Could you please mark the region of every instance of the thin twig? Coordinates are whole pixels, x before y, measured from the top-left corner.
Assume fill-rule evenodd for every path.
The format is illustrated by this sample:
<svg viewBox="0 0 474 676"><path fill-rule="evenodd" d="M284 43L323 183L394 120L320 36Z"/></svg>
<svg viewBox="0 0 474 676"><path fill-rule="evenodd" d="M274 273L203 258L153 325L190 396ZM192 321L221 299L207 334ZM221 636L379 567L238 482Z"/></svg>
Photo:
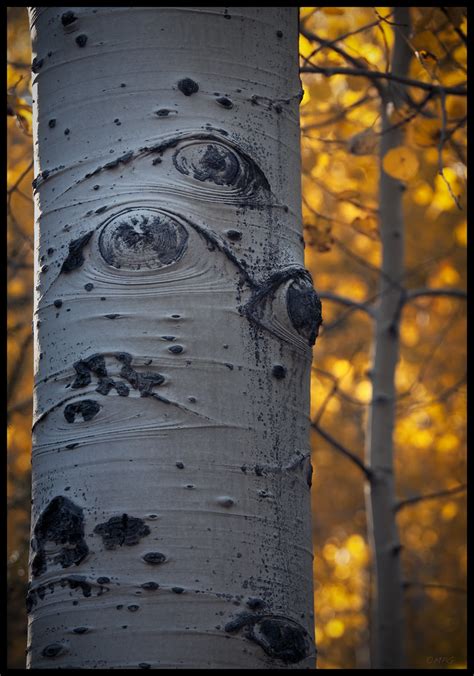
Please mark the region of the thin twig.
<svg viewBox="0 0 474 676"><path fill-rule="evenodd" d="M451 495L466 491L467 489L467 484L463 484L452 488L439 491L428 494L420 495L400 500L396 504L393 511L397 512L404 507L413 504L415 504L422 501L434 499Z"/></svg>
<svg viewBox="0 0 474 676"><path fill-rule="evenodd" d="M364 474L369 482L372 477L372 472L356 454L349 450L339 442L331 436L328 432L321 428L317 422L311 420L311 427L333 447L356 465Z"/></svg>
<svg viewBox="0 0 474 676"><path fill-rule="evenodd" d="M424 82L410 78L398 76L388 73L364 69L341 67L301 66L300 73L319 73L328 77L339 74L365 77L375 80L385 79L421 89L426 91L430 91L434 94L440 94L442 91L445 95L462 96L467 96L467 89L462 86L445 86Z"/></svg>

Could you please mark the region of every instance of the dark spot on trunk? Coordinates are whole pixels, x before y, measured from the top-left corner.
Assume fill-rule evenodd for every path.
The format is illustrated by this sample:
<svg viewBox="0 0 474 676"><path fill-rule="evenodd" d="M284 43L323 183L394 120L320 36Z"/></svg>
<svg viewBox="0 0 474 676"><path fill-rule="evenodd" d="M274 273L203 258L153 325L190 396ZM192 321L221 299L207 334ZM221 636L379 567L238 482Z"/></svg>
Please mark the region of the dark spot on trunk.
<svg viewBox="0 0 474 676"><path fill-rule="evenodd" d="M151 664L142 662L138 664L139 668L144 669L149 669L151 668Z"/></svg>
<svg viewBox="0 0 474 676"><path fill-rule="evenodd" d="M81 626L79 627L75 627L72 631L76 634L84 634L88 632L88 627Z"/></svg>
<svg viewBox="0 0 474 676"><path fill-rule="evenodd" d="M57 300L54 300L54 305L56 308L60 308L63 304L63 301L59 299L55 299Z"/></svg>
<svg viewBox="0 0 474 676"><path fill-rule="evenodd" d="M94 529L94 533L99 534L102 538L106 549L111 550L123 545L131 546L139 543L140 539L150 534L150 528L144 523L142 519L128 516L126 513L122 515L110 518L107 522L97 525Z"/></svg>
<svg viewBox="0 0 474 676"><path fill-rule="evenodd" d="M168 348L168 350L171 352L175 354L179 354L182 353L184 348L180 345L173 345Z"/></svg>
<svg viewBox="0 0 474 676"><path fill-rule="evenodd" d="M281 30L277 30L276 34L278 38L284 37L283 36L283 32Z"/></svg>
<svg viewBox="0 0 474 676"><path fill-rule="evenodd" d="M286 378L287 370L284 366L280 365L274 365L272 369L272 375L277 379L282 379Z"/></svg>
<svg viewBox="0 0 474 676"><path fill-rule="evenodd" d="M67 137L70 133L70 130L71 129L67 128L64 131L64 133Z"/></svg>
<svg viewBox="0 0 474 676"><path fill-rule="evenodd" d="M199 86L197 82L196 82L190 78L182 78L177 84L179 90L186 96L190 96L195 93L199 90Z"/></svg>
<svg viewBox="0 0 474 676"><path fill-rule="evenodd" d="M84 289L88 292L90 292L94 287L95 286L91 283L87 283L84 285Z"/></svg>
<svg viewBox="0 0 474 676"><path fill-rule="evenodd" d="M49 128L54 128L56 125L56 119L53 118L49 120L48 124Z"/></svg>
<svg viewBox="0 0 474 676"><path fill-rule="evenodd" d="M107 206L103 206L95 210L95 213L98 214L105 212L107 208Z"/></svg>
<svg viewBox="0 0 474 676"><path fill-rule="evenodd" d="M175 340L175 336L162 336L162 339L168 341L173 341Z"/></svg>
<svg viewBox="0 0 474 676"><path fill-rule="evenodd" d="M146 553L143 557L143 560L147 563L153 565L157 565L161 564L166 560L166 556L163 554L159 552L148 552L150 553Z"/></svg>
<svg viewBox="0 0 474 676"><path fill-rule="evenodd" d="M83 400L82 401L70 404L67 405L64 410L64 417L68 423L73 423L77 414L81 414L84 421L88 421L94 418L98 413L101 407L95 400Z"/></svg>
<svg viewBox="0 0 474 676"><path fill-rule="evenodd" d="M63 13L61 17L61 22L63 26L66 26L71 24L75 21L77 20L77 16L72 11L68 11L68 12Z"/></svg>
<svg viewBox="0 0 474 676"><path fill-rule="evenodd" d="M167 109L160 109L154 112L159 117L165 117L169 116L169 114L173 112L178 112Z"/></svg>
<svg viewBox="0 0 474 676"><path fill-rule="evenodd" d="M53 643L48 645L43 649L41 653L43 657L53 658L65 652L63 644L58 643Z"/></svg>
<svg viewBox="0 0 474 676"><path fill-rule="evenodd" d="M106 314L105 317L112 320L118 318L116 317L120 317L120 314L116 313L112 313L110 314Z"/></svg>
<svg viewBox="0 0 474 676"><path fill-rule="evenodd" d="M78 444L80 443L70 443L72 444L68 444L64 447L67 449L73 449L80 445Z"/></svg>
<svg viewBox="0 0 474 676"><path fill-rule="evenodd" d="M173 593L180 594L184 592L184 589L180 587L172 587L171 590Z"/></svg>
<svg viewBox="0 0 474 676"><path fill-rule="evenodd" d="M97 579L98 584L106 584L110 583L110 578L106 576L102 576L98 578Z"/></svg>
<svg viewBox="0 0 474 676"><path fill-rule="evenodd" d="M239 231L235 230L230 230L226 231L226 237L232 241L237 241L241 240L243 234Z"/></svg>
<svg viewBox="0 0 474 676"><path fill-rule="evenodd" d="M61 272L70 272L82 266L84 262L83 250L89 241L94 231L90 231L81 237L69 243L69 253L61 268Z"/></svg>
<svg viewBox="0 0 474 676"><path fill-rule="evenodd" d="M76 37L75 41L78 46L82 48L83 47L86 45L88 37L84 34L81 34Z"/></svg>
<svg viewBox="0 0 474 676"><path fill-rule="evenodd" d="M249 597L247 601L246 600L246 604L251 610L255 610L260 609L264 607L265 603L262 598L253 597Z"/></svg>
<svg viewBox="0 0 474 676"><path fill-rule="evenodd" d="M128 605L127 607L130 612L135 612L139 610L140 606L135 604L130 604L132 605Z"/></svg>
<svg viewBox="0 0 474 676"><path fill-rule="evenodd" d="M87 556L89 549L84 539L83 510L69 499L63 496L56 496L45 509L38 519L34 529L34 536L32 547L36 553L32 563L32 576L37 576L46 571L48 558L52 558L54 563L58 563L67 568L73 564L77 565ZM46 548L49 542L62 545L60 552L49 555Z"/></svg>
<svg viewBox="0 0 474 676"><path fill-rule="evenodd" d="M233 106L233 102L227 97L223 97L216 98L216 102L226 109L231 109Z"/></svg>
<svg viewBox="0 0 474 676"><path fill-rule="evenodd" d="M314 345L322 322L322 306L319 298L308 279L300 279L293 282L289 287L287 293L287 308L288 314L293 325L299 334L307 340L309 345Z"/></svg>
<svg viewBox="0 0 474 676"><path fill-rule="evenodd" d="M140 585L140 587L146 590L150 590L154 591L158 589L159 588L159 584L155 582L151 581L149 582L147 582Z"/></svg>
<svg viewBox="0 0 474 676"><path fill-rule="evenodd" d="M175 463L175 464L178 469L183 469L184 467L184 466L183 462L179 462L181 461Z"/></svg>

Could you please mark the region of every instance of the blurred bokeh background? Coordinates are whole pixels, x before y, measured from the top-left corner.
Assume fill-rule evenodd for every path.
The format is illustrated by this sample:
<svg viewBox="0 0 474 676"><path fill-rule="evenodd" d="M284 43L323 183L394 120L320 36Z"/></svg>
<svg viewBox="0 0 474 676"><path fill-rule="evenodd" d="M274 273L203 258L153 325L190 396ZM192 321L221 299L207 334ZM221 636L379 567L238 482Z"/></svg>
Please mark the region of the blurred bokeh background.
<svg viewBox="0 0 474 676"><path fill-rule="evenodd" d="M466 465L466 308L462 297L436 295L419 297L406 305L400 319L401 352L396 374L395 466L399 499L440 492L440 496L409 503L396 513L401 535L407 663L414 668L459 668L466 665L466 511L464 486ZM373 328L368 314L330 299L332 294L363 304L376 299L381 250L378 227L378 179L379 99L370 79L361 76L303 74L304 97L301 103L303 214L307 266L312 273L317 291L326 296L323 305L324 325L314 351L311 414L319 426L362 459L366 418L371 397L370 364ZM32 384L33 212L32 194L31 51L26 7L8 8L7 89L8 162L7 173L8 261L8 589L9 667L25 666L26 630L25 599L28 574ZM366 529L363 473L316 432L312 433L315 609L320 668L363 668L369 665L371 558ZM419 112L393 110L393 122L405 129L404 150L408 169L404 199L406 237L405 288L464 288L466 279L466 98L447 95L445 121L436 96ZM387 71L394 31L390 8L301 8L300 62L327 68L347 65L347 54L362 61L369 70ZM412 22L410 78L450 86L466 83L466 8L411 8ZM427 93L409 88L415 103ZM440 173L440 134L445 137L441 153L443 177Z"/></svg>

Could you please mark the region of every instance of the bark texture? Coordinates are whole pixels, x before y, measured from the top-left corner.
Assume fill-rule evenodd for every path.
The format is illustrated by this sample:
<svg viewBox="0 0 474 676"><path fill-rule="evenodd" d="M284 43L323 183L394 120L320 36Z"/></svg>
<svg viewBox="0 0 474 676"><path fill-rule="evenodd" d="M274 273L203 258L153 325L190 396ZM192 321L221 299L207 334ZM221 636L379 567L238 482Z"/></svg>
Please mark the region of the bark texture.
<svg viewBox="0 0 474 676"><path fill-rule="evenodd" d="M390 109L403 103L403 89L393 82L384 93L381 104L382 125L380 151L380 231L383 255L379 289L380 299L376 312L373 364L372 369L373 392L367 431L366 464L370 471L370 480L366 483L367 509L372 550L374 554L374 582L371 624L372 648L372 668L403 668L402 607L403 600L400 555L401 548L396 520L396 496L394 470L393 434L396 400L395 371L399 354L399 334L400 314L404 298L403 283L404 259L404 229L403 200L404 184L385 173L382 166L383 157L389 150L402 144L404 131L399 127L394 127L389 118ZM408 40L409 32L409 7L395 7L394 11L395 39L392 56L391 73L401 77L406 77L411 56Z"/></svg>
<svg viewBox="0 0 474 676"><path fill-rule="evenodd" d="M320 321L320 304L304 265L300 205L299 107L297 8L194 8L51 7L30 9L34 79L36 260L32 534L28 666L35 668L312 668L314 664L311 528L310 520L309 383L311 352Z"/></svg>

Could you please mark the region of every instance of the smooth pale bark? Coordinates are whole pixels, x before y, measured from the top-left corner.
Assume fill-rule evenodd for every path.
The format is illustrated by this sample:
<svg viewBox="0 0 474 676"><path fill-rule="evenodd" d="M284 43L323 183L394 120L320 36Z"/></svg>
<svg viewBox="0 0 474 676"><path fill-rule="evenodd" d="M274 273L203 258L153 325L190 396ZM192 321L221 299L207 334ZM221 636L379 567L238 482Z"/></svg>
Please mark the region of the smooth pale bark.
<svg viewBox="0 0 474 676"><path fill-rule="evenodd" d="M31 8L35 154L36 264L32 538L28 666L36 668L210 668L310 668L314 665L309 433L309 378L312 344L317 334L320 305L304 267L300 203L299 106L296 8L177 8Z"/></svg>
<svg viewBox="0 0 474 676"><path fill-rule="evenodd" d="M399 334L400 314L404 297L403 282L404 260L404 230L403 199L404 185L384 172L382 165L383 158L389 150L402 144L404 131L399 127L394 128L389 118L390 106L400 106L404 99L399 85L391 84L381 101L382 130L380 148L380 230L382 249L382 263L379 289L380 299L376 312L372 375L373 391L366 437L366 465L371 472L370 479L366 484L366 500L369 525L368 530L374 557L374 582L371 624L372 650L372 668L403 668L403 625L402 608L403 600L400 558L400 543L396 519L396 492L395 488L393 436L396 397L395 372L399 354ZM391 62L391 73L404 78L407 74L411 56L408 44L410 18L408 7L394 7L395 39Z"/></svg>

